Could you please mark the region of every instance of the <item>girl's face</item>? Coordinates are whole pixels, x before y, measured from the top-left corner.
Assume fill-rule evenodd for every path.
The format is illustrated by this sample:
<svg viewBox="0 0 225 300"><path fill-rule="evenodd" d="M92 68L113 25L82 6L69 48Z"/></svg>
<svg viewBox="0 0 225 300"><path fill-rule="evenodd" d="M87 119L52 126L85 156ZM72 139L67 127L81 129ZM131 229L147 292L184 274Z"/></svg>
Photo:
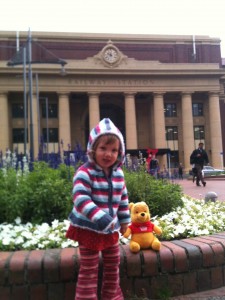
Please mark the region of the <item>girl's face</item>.
<svg viewBox="0 0 225 300"><path fill-rule="evenodd" d="M102 138L101 138L95 150L95 160L98 165L104 170L104 172L108 175L110 171L110 167L114 165L116 163L118 156L120 147L120 143L118 139L116 139L112 142L110 143L106 143L106 139L104 137Z"/></svg>

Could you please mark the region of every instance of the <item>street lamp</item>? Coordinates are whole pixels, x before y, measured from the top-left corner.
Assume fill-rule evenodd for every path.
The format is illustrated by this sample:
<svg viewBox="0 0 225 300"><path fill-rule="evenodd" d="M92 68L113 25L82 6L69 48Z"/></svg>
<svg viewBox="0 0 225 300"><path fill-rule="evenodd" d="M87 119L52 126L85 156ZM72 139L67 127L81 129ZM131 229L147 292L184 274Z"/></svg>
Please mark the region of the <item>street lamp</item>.
<svg viewBox="0 0 225 300"><path fill-rule="evenodd" d="M32 92L32 69L31 65L32 57L31 38L31 34L29 29L28 40L28 72L29 86L29 90L30 108L30 157L32 162L34 158L34 145L33 128L33 109Z"/></svg>
<svg viewBox="0 0 225 300"><path fill-rule="evenodd" d="M26 86L26 49L24 46L23 51L23 76L24 92L23 98L24 100L24 154L26 157L26 152L27 136L27 103Z"/></svg>
<svg viewBox="0 0 225 300"><path fill-rule="evenodd" d="M27 63L28 63L28 70L29 92L30 114L30 158L32 162L34 158L34 144L33 123L33 104L32 93L32 64L60 64L64 71L65 73L64 67L67 63L67 62L59 58L58 58L52 53L46 49L43 49L46 51L51 54L54 58L54 60L36 61L32 61L32 42L31 33L29 29L27 43L23 49L23 55L21 59L21 55L20 51L17 52L15 57L7 63L8 66L23 65L24 88L24 102L25 108L24 106L25 111L24 115L25 121L25 130L24 145L27 145L26 144L26 94L26 67ZM26 57L26 48L28 52ZM24 151L27 151L26 150L25 146L24 147ZM28 58L28 62L27 61L26 58Z"/></svg>

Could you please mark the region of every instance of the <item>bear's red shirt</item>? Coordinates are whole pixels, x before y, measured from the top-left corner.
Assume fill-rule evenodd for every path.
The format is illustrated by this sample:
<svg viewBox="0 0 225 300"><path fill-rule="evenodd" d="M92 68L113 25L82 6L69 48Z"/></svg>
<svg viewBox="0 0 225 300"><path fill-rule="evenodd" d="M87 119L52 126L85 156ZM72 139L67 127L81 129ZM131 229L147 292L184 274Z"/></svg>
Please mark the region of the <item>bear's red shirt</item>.
<svg viewBox="0 0 225 300"><path fill-rule="evenodd" d="M146 222L141 223L137 222L132 222L132 224L128 226L130 227L128 228L130 228L132 233L138 233L153 232L154 228L154 224L152 222L148 221Z"/></svg>

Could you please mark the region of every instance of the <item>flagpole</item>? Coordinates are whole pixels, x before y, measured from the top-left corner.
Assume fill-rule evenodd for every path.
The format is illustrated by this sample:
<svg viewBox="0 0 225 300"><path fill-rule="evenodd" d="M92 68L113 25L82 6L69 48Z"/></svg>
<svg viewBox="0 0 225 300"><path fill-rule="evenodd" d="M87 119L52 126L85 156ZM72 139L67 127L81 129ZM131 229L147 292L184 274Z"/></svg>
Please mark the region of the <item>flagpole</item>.
<svg viewBox="0 0 225 300"><path fill-rule="evenodd" d="M23 75L24 91L24 156L26 156L26 152L27 136L27 104L26 87L26 47L24 47L23 50Z"/></svg>

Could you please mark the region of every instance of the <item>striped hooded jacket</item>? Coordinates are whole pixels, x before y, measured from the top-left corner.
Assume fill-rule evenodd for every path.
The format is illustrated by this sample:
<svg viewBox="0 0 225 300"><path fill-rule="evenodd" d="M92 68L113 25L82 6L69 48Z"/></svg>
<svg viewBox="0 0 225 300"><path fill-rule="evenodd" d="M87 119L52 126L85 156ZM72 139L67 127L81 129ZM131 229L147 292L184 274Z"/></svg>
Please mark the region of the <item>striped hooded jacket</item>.
<svg viewBox="0 0 225 300"><path fill-rule="evenodd" d="M130 216L128 204L128 198L127 191L124 179L124 175L121 166L123 164L125 156L125 150L123 136L119 130L109 118L104 118L90 133L87 149L88 162L81 166L74 175L73 182L73 201L74 205L72 211L69 216L72 225L85 229L91 230L99 233L108 234L119 231L121 223L130 223ZM117 165L114 165L110 177L106 177L101 167L97 165L90 154L89 154L97 138L104 134L108 134L110 133L116 135L120 141L121 151L118 157L118 161ZM114 224L114 230L111 229L112 224Z"/></svg>

